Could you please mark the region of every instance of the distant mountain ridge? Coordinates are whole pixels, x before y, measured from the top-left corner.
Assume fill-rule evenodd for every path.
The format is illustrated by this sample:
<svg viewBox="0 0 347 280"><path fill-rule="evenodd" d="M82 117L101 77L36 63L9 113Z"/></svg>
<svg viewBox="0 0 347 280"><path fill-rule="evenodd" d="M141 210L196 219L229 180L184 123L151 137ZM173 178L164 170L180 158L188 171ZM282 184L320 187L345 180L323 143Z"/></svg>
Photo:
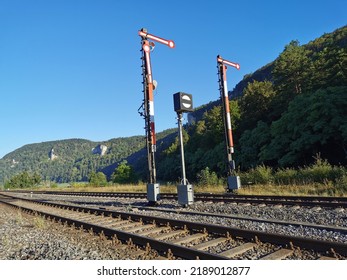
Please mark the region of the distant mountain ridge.
<svg viewBox="0 0 347 280"><path fill-rule="evenodd" d="M145 141L144 136L133 136L110 139L106 141L96 142L84 139L70 139L44 142L26 145L4 156L0 161L0 183L14 175L23 171L37 172L42 176L43 180L47 180L59 182L82 181L86 181L91 171L102 171L109 177L122 160L127 160L138 169L146 158ZM165 148L172 142L165 144L166 139L175 137L170 135L176 131L172 129L157 134L158 144L158 150ZM54 152L54 158L52 158L52 149ZM140 174L142 170L137 170Z"/></svg>

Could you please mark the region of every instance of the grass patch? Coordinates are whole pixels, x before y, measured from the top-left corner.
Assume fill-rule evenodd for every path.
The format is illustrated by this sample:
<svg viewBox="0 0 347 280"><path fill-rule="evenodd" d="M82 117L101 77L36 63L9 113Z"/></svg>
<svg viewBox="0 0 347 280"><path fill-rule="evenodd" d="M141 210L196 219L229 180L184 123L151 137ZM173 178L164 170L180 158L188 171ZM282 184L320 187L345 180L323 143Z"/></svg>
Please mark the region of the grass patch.
<svg viewBox="0 0 347 280"><path fill-rule="evenodd" d="M338 197L347 196L347 192L335 187L332 183L323 184L315 183L316 184L294 185L272 185L274 184L258 185L244 186L236 192L241 195L277 195L300 196L334 196Z"/></svg>
<svg viewBox="0 0 347 280"><path fill-rule="evenodd" d="M347 196L347 176L344 176L336 182L326 181L323 183L299 184L281 184L277 183L259 184L254 184L248 185L246 181L241 181L242 187L235 193L242 195L281 195L312 196L316 195L323 196ZM63 187L55 188L54 191L65 191L88 192L146 192L146 184L142 184L140 185L114 185L103 187L94 187L90 186L78 187L68 187L70 188ZM197 193L212 193L221 194L226 192L226 185L197 185L193 184L194 192ZM174 184L160 184L160 193L177 193L177 186ZM37 190L48 191L53 189L45 188L38 188ZM20 216L18 216L16 220L21 221Z"/></svg>
<svg viewBox="0 0 347 280"><path fill-rule="evenodd" d="M257 167L246 172L241 172L240 175L241 181L244 186L237 192L241 194L260 195L308 195L331 196L347 196L347 168L343 166L332 166L326 161L317 156L314 164L297 169L289 168L273 170L271 167L267 167L263 165Z"/></svg>
<svg viewBox="0 0 347 280"><path fill-rule="evenodd" d="M54 191L64 191L87 192L142 192L146 192L146 184L140 184L134 185L129 184L125 185L111 185L103 187L95 187L87 185L83 185L64 187L55 188ZM209 193L224 193L226 188L222 185L193 185L195 192L204 193L208 192ZM160 184L160 193L177 193L177 185L171 183L169 184ZM35 190L40 191L48 191L53 189L45 187L41 187L39 188L35 188Z"/></svg>
<svg viewBox="0 0 347 280"><path fill-rule="evenodd" d="M48 226L47 225L45 218L41 216L38 215L37 214L33 220L33 226L38 229L44 229Z"/></svg>
<svg viewBox="0 0 347 280"><path fill-rule="evenodd" d="M17 210L17 215L15 217L15 223L17 223L19 225L23 225L24 221L24 218L23 218L21 210Z"/></svg>

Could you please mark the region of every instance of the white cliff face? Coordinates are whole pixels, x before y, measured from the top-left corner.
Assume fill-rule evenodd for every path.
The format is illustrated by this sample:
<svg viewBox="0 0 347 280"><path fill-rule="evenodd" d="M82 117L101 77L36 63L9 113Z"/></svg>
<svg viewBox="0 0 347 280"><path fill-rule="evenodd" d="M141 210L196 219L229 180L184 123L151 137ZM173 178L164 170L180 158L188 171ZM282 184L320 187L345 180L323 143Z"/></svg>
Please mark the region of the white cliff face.
<svg viewBox="0 0 347 280"><path fill-rule="evenodd" d="M54 150L53 147L49 153L49 159L52 160L56 159L58 157L54 152Z"/></svg>
<svg viewBox="0 0 347 280"><path fill-rule="evenodd" d="M19 162L14 159L12 159L10 167L13 168L19 163Z"/></svg>
<svg viewBox="0 0 347 280"><path fill-rule="evenodd" d="M101 156L105 155L108 148L106 145L103 145L101 144L99 145L93 149L92 148L92 153L95 154L99 154Z"/></svg>

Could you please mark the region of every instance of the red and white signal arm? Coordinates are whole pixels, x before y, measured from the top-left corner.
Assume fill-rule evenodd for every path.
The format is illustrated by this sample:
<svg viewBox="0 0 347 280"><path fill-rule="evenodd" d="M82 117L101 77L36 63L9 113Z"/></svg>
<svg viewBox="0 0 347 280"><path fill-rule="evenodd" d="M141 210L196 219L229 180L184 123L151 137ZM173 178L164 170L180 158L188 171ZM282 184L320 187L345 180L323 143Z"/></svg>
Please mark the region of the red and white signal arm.
<svg viewBox="0 0 347 280"><path fill-rule="evenodd" d="M240 65L237 63L229 61L224 59L219 56L217 57L217 61L225 65L228 65L233 67L237 69L238 70L240 69Z"/></svg>
<svg viewBox="0 0 347 280"><path fill-rule="evenodd" d="M148 33L143 30L140 30L138 34L142 37L146 39L148 39L161 43L170 47L170 48L174 48L175 46L175 45L174 41L170 40L167 40L162 38Z"/></svg>

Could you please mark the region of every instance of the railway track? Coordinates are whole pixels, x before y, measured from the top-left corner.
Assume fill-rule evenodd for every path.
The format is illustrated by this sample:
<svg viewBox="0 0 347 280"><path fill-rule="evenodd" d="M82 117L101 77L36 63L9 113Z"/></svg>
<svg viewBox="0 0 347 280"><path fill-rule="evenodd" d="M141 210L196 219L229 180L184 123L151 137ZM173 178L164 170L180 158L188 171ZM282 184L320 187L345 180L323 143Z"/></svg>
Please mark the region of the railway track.
<svg viewBox="0 0 347 280"><path fill-rule="evenodd" d="M329 197L307 196L280 196L242 195L222 194L200 193L194 193L194 201L213 202L217 202L245 204L280 205L314 207L343 208L347 208L347 197ZM43 194L75 196L104 197L115 197L140 198L144 199L148 197L146 193L140 193L132 192L134 193L122 192L76 192L54 191L16 191L14 192L30 193ZM177 200L177 194L163 193L159 195L162 200L169 199Z"/></svg>
<svg viewBox="0 0 347 280"><path fill-rule="evenodd" d="M137 247L135 254L146 255L154 250L157 258L182 259L298 259L314 258L319 259L331 258L336 259L347 259L347 244L328 241L320 241L312 239L266 233L258 231L244 230L237 228L208 224L176 220L120 211L112 211L105 209L67 205L35 200L17 198L2 194L0 197L2 202L32 213L38 213L42 216L93 231L109 238L113 238L118 245Z"/></svg>
<svg viewBox="0 0 347 280"><path fill-rule="evenodd" d="M187 220L205 220L205 222L224 221L219 223L226 225L226 223L243 228L248 228L247 224L260 229L264 223L271 227L277 224L280 228L286 227L316 229L320 231L341 233L347 237L347 229L343 220L343 214L345 210L341 208L325 210L318 207L302 209L301 207L284 207L286 213L297 212L290 219L290 216L284 217L280 212L282 207L278 204L275 208L279 210L268 213L272 206L261 206L257 208L259 212L251 210L253 206L241 204L236 207L225 207L227 204L210 203L206 204L202 202L198 203L186 209L182 209L182 207L173 205L167 201L154 207L146 206L145 198L114 197L84 196L70 196L66 195L62 196L49 194L29 194L29 196L36 199L66 203L73 205L82 205L96 207L104 207L105 209L112 210L139 211L143 213L151 213L152 215L185 217L183 218ZM19 197L28 197L28 193L19 193ZM334 241L339 238L331 236L330 239ZM244 213L237 213L242 209ZM330 214L324 214L327 210ZM263 217L264 212L268 214ZM320 236L319 232L315 235ZM272 228L272 232L275 232Z"/></svg>

